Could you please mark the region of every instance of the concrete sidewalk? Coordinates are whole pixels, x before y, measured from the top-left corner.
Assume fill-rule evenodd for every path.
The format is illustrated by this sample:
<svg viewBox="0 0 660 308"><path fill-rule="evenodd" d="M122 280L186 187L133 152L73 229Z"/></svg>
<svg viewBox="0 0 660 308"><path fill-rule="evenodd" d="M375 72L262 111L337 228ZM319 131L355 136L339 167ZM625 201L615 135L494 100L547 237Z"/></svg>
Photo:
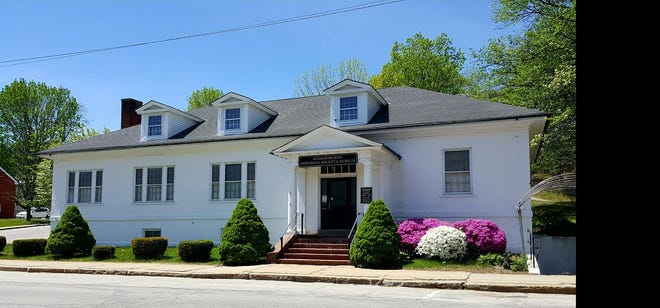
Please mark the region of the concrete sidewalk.
<svg viewBox="0 0 660 308"><path fill-rule="evenodd" d="M0 260L0 270L7 271L65 273L116 275L132 275L201 278L271 280L305 282L319 282L349 284L360 284L447 289L464 289L503 292L545 293L566 294L576 294L576 276L556 275L508 274L487 274L452 271L396 270L377 270L356 268L352 266L327 266L280 264L268 264L232 267L217 265L148 263L41 261L13 260Z"/></svg>

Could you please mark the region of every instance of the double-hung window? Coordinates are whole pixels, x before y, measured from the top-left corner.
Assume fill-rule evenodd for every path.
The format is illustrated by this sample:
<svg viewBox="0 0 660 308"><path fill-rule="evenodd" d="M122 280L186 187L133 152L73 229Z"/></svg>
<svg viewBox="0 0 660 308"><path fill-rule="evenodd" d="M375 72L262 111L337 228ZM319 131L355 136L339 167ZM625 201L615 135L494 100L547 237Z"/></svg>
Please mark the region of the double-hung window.
<svg viewBox="0 0 660 308"><path fill-rule="evenodd" d="M145 202L174 201L174 167L159 167L135 168L134 194L133 201L138 202L147 201Z"/></svg>
<svg viewBox="0 0 660 308"><path fill-rule="evenodd" d="M340 98L339 109L339 116L340 114L339 121L352 121L358 119L358 111L357 96L353 96L349 97L344 97Z"/></svg>
<svg viewBox="0 0 660 308"><path fill-rule="evenodd" d="M239 108L230 108L225 110L225 130L239 130L240 128L240 113L241 109Z"/></svg>
<svg viewBox="0 0 660 308"><path fill-rule="evenodd" d="M445 182L445 194L468 194L472 193L471 180L470 157L470 150L449 150L444 152Z"/></svg>
<svg viewBox="0 0 660 308"><path fill-rule="evenodd" d="M252 162L243 162L239 163L229 163L215 164L211 165L211 200L237 199L242 198L249 198L254 199L256 196L256 163Z"/></svg>
<svg viewBox="0 0 660 308"><path fill-rule="evenodd" d="M84 171L69 171L67 179L67 203L73 204L80 203L102 203L102 186L103 170L86 170Z"/></svg>
<svg viewBox="0 0 660 308"><path fill-rule="evenodd" d="M148 136L160 136L162 131L162 116L160 115L156 115L152 116L148 116Z"/></svg>
<svg viewBox="0 0 660 308"><path fill-rule="evenodd" d="M241 197L241 168L242 164L226 164L225 167L225 199L237 199Z"/></svg>

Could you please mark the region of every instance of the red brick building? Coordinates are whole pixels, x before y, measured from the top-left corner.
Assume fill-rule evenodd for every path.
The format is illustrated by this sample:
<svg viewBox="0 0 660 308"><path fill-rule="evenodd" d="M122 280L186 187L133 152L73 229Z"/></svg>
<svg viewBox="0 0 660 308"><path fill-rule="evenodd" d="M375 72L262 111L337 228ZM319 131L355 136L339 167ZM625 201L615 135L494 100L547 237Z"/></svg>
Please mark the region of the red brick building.
<svg viewBox="0 0 660 308"><path fill-rule="evenodd" d="M0 166L0 218L13 218L15 214L15 205L16 185L17 183L15 179L10 175Z"/></svg>

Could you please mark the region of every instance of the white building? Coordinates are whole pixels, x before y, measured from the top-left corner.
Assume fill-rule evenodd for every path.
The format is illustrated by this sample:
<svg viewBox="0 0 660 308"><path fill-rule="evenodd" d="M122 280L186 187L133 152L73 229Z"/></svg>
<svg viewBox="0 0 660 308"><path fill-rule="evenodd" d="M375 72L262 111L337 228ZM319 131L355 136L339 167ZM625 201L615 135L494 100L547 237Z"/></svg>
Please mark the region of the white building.
<svg viewBox="0 0 660 308"><path fill-rule="evenodd" d="M518 200L530 187L530 161L536 156L536 149L530 149L530 139L543 131L546 116L540 111L407 87L376 89L367 84L346 79L326 90L324 95L259 102L235 93L226 94L207 108L184 112L155 101L144 104L132 99L122 99L122 129L117 131L43 151L39 155L54 161L51 228L55 228L67 204L77 205L88 222L99 244L129 245L131 238L159 235L169 238L170 245L189 239L211 239L216 243L239 198L252 198L270 232L271 241L274 245L287 229L303 229L308 234L350 228L366 207L361 195L368 199L369 186L373 199L383 199L397 219L413 217L435 217L450 221L473 218L494 220L506 232L509 251L520 252L521 242L516 205ZM523 214L524 237L531 228L531 211L528 203Z"/></svg>

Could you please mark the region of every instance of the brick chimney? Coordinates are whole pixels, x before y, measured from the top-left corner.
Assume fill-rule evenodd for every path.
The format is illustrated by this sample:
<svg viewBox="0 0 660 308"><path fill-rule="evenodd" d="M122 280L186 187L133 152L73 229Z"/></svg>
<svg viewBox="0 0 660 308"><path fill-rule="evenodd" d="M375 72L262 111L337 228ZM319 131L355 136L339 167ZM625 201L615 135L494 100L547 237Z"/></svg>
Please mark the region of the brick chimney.
<svg viewBox="0 0 660 308"><path fill-rule="evenodd" d="M140 108L143 104L142 102L132 98L122 98L121 101L121 129L139 124L141 123L141 116L135 112Z"/></svg>

